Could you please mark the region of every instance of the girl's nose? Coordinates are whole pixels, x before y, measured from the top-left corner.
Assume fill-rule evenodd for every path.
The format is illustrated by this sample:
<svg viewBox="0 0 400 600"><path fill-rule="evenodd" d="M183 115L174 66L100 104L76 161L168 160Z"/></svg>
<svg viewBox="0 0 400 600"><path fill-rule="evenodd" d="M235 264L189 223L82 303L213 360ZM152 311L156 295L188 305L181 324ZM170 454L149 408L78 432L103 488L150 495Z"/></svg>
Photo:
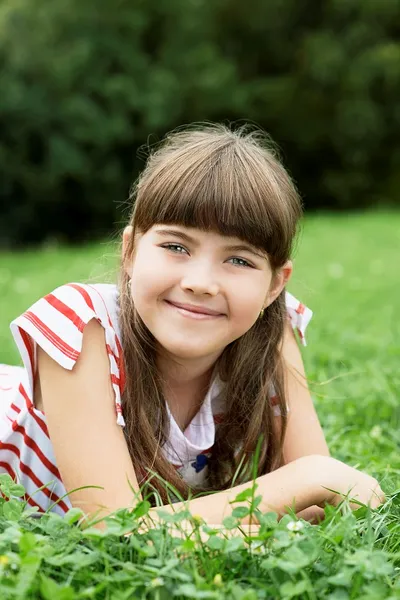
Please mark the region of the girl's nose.
<svg viewBox="0 0 400 600"><path fill-rule="evenodd" d="M181 281L181 288L186 291L191 291L196 294L208 294L213 296L218 294L220 287L214 275L210 266L191 263L190 269L186 272Z"/></svg>

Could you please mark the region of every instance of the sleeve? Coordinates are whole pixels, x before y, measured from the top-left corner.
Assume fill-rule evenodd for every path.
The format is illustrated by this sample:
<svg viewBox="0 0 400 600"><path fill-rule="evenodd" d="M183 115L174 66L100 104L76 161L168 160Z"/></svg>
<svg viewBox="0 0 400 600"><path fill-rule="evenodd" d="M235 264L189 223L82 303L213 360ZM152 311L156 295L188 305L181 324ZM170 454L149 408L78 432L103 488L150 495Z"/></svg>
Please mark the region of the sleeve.
<svg viewBox="0 0 400 600"><path fill-rule="evenodd" d="M286 303L287 313L293 329L298 335L302 344L306 347L305 331L314 313L287 291L285 297Z"/></svg>
<svg viewBox="0 0 400 600"><path fill-rule="evenodd" d="M117 422L121 427L125 425L122 414L121 400L124 382L123 369L123 360L121 346L111 320L107 305L100 291L93 286L87 284L69 283L58 288L51 293L38 300L28 310L11 322L10 329L24 364L27 374L27 396L33 401L34 380L37 369L37 347L40 346L48 355L65 369L72 370L81 352L83 339L83 331L88 322L95 317L105 330L105 337L110 367L110 376L115 395Z"/></svg>
<svg viewBox="0 0 400 600"><path fill-rule="evenodd" d="M285 298L288 317L293 329L297 333L302 344L306 347L305 331L313 315L312 311L298 300L290 293L286 292ZM270 402L273 408L274 415L279 416L282 414L279 406L279 399L275 387L271 385L269 394ZM289 407L286 408L289 412Z"/></svg>

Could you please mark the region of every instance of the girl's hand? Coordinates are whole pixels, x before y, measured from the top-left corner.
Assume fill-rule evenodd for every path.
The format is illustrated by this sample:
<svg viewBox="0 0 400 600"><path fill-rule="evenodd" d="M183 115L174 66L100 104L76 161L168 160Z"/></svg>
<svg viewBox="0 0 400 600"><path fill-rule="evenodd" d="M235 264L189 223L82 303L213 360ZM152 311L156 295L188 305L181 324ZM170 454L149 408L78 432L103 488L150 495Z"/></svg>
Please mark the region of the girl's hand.
<svg viewBox="0 0 400 600"><path fill-rule="evenodd" d="M318 524L324 520L325 516L325 512L323 508L319 506L314 505L296 513L297 518L306 520L312 524Z"/></svg>
<svg viewBox="0 0 400 600"><path fill-rule="evenodd" d="M314 459L318 466L318 471L320 475L322 499L316 503L322 507L327 503L337 505L347 496L371 507L376 508L385 501L385 496L378 482L375 478L344 463L331 457L319 456L309 457ZM357 503L350 503L351 508L356 509L359 507Z"/></svg>

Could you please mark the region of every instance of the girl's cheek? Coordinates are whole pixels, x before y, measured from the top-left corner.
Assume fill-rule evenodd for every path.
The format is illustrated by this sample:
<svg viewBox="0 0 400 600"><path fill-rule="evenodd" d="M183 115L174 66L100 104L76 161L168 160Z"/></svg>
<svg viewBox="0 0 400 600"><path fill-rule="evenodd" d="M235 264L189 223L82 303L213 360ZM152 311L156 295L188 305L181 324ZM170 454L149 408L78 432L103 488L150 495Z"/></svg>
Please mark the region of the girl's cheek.
<svg viewBox="0 0 400 600"><path fill-rule="evenodd" d="M147 305L153 303L161 296L166 294L168 290L168 281L164 274L158 272L152 269L151 264L149 266L138 273L133 283L133 290L134 300L137 299L137 302L144 303Z"/></svg>

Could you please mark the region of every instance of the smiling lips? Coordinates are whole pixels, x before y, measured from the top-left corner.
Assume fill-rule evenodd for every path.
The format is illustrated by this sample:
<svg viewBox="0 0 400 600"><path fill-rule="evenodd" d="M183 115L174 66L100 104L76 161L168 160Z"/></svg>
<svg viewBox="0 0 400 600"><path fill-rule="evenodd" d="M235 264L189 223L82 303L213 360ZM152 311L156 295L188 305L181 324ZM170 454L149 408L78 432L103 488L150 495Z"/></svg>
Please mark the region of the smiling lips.
<svg viewBox="0 0 400 600"><path fill-rule="evenodd" d="M177 309L182 315L200 319L205 318L211 318L220 317L224 315L219 312L205 307L169 301L170 300L166 300L167 304Z"/></svg>

